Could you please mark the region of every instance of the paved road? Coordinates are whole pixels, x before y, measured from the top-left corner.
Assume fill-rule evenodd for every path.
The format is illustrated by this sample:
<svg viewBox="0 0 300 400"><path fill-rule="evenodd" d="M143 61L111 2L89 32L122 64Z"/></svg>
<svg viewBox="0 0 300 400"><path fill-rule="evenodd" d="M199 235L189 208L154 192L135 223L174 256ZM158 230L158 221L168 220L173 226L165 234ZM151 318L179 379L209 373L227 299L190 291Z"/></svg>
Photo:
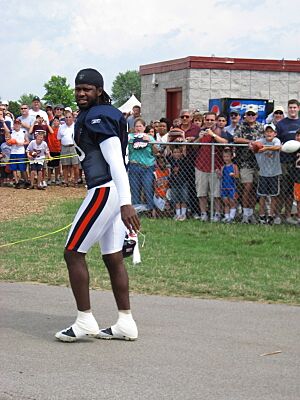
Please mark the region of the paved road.
<svg viewBox="0 0 300 400"><path fill-rule="evenodd" d="M137 342L109 341L91 339L75 343L62 343L55 340L54 333L72 323L75 316L72 294L68 288L16 283L0 283L1 297L1 330L0 399L45 400L51 399L76 400L87 399L158 400L162 399L249 400L300 400L300 322L299 307L251 303L136 295L132 296L132 307L139 327L140 337ZM94 313L102 327L109 326L117 317L111 292L91 291ZM283 353L263 357L259 355L279 350Z"/></svg>

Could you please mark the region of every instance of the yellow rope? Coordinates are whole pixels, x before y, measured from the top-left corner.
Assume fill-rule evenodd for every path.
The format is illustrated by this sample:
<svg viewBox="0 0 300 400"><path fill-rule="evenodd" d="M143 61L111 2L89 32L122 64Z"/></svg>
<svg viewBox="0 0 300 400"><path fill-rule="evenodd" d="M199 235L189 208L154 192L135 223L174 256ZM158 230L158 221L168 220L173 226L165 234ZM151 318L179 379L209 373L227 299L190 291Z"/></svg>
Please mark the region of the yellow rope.
<svg viewBox="0 0 300 400"><path fill-rule="evenodd" d="M0 165L19 164L20 163L30 163L30 161L34 161L35 160L30 160L23 158L17 160L24 160L22 161L16 161L0 162ZM70 158L77 156L79 155L75 154L71 154L71 155L54 156L54 157L46 158L43 160L40 161L50 161L55 159Z"/></svg>
<svg viewBox="0 0 300 400"><path fill-rule="evenodd" d="M46 237L52 235L53 235L62 231L68 228L73 224L71 223L66 226L57 230L56 231L45 234L31 238L24 239L20 240L10 243L2 245L0 245L0 248L8 247L13 245L29 241L35 240Z"/></svg>

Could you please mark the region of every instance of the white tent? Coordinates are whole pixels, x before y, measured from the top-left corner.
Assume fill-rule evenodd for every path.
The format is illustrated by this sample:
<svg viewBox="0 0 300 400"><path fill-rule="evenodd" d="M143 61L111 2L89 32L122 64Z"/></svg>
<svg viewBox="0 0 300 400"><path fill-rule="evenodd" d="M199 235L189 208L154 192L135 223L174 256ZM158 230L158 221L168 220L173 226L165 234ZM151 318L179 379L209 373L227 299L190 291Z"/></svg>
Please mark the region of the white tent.
<svg viewBox="0 0 300 400"><path fill-rule="evenodd" d="M134 94L132 94L132 95L123 105L119 107L119 109L122 113L126 113L130 112L135 105L137 105L141 106L141 102L136 98Z"/></svg>

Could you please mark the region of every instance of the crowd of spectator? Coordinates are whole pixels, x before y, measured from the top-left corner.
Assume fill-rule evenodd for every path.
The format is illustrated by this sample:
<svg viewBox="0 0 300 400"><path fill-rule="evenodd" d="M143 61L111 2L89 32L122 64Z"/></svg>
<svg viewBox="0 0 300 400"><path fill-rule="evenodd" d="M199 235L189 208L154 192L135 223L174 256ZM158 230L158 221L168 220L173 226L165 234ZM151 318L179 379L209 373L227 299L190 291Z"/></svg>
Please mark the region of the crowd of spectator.
<svg viewBox="0 0 300 400"><path fill-rule="evenodd" d="M77 116L77 111L73 112L70 107L65 107L61 104L55 105L46 102L45 111L41 107L40 97L35 96L30 105L24 103L20 107L20 115L16 117L8 111L8 101L2 101L0 105L0 180L1 186L9 186L18 188L45 190L48 185L70 186L76 186L83 183L79 162L74 145L74 123Z"/></svg>
<svg viewBox="0 0 300 400"><path fill-rule="evenodd" d="M164 216L173 217L177 222L192 218L207 221L231 223L235 221L246 223L277 224L283 222L300 225L300 151L290 154L281 152L281 145L290 140L300 140L299 101L291 98L288 102L286 113L282 106L276 106L264 124L257 121L258 113L257 106L249 104L243 117L234 109L229 115L195 111L184 109L173 122L163 117L147 125L142 116L140 106L134 106L130 114L126 115L128 126L128 171L133 203L137 210L153 218ZM0 104L0 185L18 188L45 190L48 185L73 186L84 184L84 179L74 143L74 123L78 113L61 104L55 106L47 102L43 111L40 100L36 95L30 104L20 105L20 115L16 117L8 110L8 102L4 101Z"/></svg>
<svg viewBox="0 0 300 400"><path fill-rule="evenodd" d="M142 118L140 106L135 106L130 116L129 153L129 176L133 198L133 203L139 211L146 211L151 217L164 216L173 216L176 221L182 221L191 218L207 221L231 223L237 221L245 223L276 224L286 223L300 226L300 151L290 154L281 152L281 145L290 140L300 141L300 121L299 117L300 105L297 99L288 100L286 114L283 106L276 106L264 124L257 121L258 115L258 107L252 104L248 105L243 119L238 111L232 110L229 115L221 114L217 115L209 111L202 114L198 111L182 110L179 116L172 122L165 118L146 124Z"/></svg>

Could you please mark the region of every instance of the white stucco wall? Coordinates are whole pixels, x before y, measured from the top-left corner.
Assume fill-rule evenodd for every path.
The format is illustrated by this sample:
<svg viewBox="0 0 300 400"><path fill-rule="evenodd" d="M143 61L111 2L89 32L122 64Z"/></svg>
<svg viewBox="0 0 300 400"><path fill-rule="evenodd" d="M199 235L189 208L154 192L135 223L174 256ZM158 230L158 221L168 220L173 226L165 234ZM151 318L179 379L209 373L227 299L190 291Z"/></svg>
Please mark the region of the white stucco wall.
<svg viewBox="0 0 300 400"><path fill-rule="evenodd" d="M160 118L166 115L166 89L177 88L182 88L182 108L199 109L203 112L208 110L208 100L212 98L232 97L245 98L260 98L274 100L277 105L282 105L286 108L288 100L292 98L300 99L300 73L296 72L251 71L246 70L195 69L187 69L156 74L157 87L153 87L152 80L152 75L141 75L142 92L141 96L142 108L142 113L147 122Z"/></svg>

